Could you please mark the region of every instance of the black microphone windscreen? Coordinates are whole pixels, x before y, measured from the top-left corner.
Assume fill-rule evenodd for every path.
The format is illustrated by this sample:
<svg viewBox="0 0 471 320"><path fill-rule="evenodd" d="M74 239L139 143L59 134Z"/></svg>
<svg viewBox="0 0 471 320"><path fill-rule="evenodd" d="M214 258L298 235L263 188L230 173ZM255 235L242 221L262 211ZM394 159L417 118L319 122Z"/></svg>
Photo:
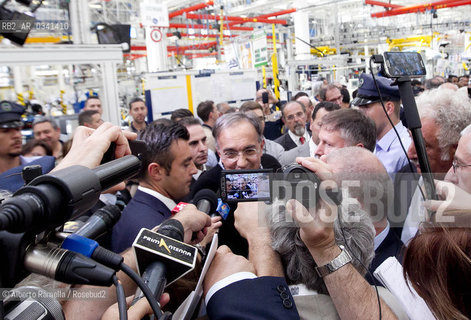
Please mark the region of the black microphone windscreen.
<svg viewBox="0 0 471 320"><path fill-rule="evenodd" d="M217 208L218 202L216 194L212 190L208 189L200 189L195 195L191 202L196 205L198 206L198 202L202 201L200 200L205 200L209 202L210 204L210 209L209 214L215 212Z"/></svg>

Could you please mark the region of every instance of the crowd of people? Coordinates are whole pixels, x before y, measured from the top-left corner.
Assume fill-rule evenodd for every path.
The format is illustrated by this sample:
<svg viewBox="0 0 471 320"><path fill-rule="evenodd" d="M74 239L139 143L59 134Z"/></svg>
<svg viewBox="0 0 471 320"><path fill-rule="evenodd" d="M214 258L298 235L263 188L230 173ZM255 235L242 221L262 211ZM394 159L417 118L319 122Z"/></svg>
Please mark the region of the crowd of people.
<svg viewBox="0 0 471 320"><path fill-rule="evenodd" d="M147 108L144 100L135 97L129 104L129 113L133 120L126 131L102 121L102 106L99 97L90 97L78 117L80 126L70 143L60 141L60 130L54 119L43 117L36 119L32 126L34 138L23 146L21 133L23 108L14 102L0 101L0 189L16 192L24 183L20 173L26 166L40 164L43 174L75 164L96 167L112 142L116 143L116 157L131 153L128 141L137 139L145 142L146 150L142 155L140 172L121 191L102 196L95 208L124 199L122 214L110 234L100 239L101 245L123 255L127 264L136 269L136 262L131 247L141 228L154 229L168 219L179 219L185 230L185 242L195 244L204 249L217 231L220 245L204 281L204 301L208 318L214 319L413 319L410 306L381 280L390 277L393 282L404 282L413 295L424 301L425 311L437 319L469 319L471 315L471 232L471 100L466 76L443 78L438 76L426 81L424 88L414 87L426 153L435 179L438 201L425 192L418 155L407 125L402 103L398 88L387 78L362 74L351 101L349 91L338 83L322 83L312 95L300 92L287 102L280 102L269 89L254 91L254 99L235 107L207 100L198 104L195 115L186 108L175 110L169 119L163 117L147 124ZM294 162L313 173L320 179L307 207L293 185L292 196L274 197L271 203L260 201L227 203L229 210L211 218L189 205L175 215L173 210L180 201L189 202L201 189L210 189L220 196L222 171L269 169L279 173ZM116 295L110 288L107 299L98 301L68 301L62 306L67 319L117 319ZM250 198L259 191L254 179L235 176L225 187L233 200ZM169 286L170 300L166 293L159 302L173 312L186 297L181 288L174 290ZM143 302L128 310L137 319L150 312L149 305ZM136 288L125 274L118 274L127 295L133 294ZM400 276L386 271L381 267L392 261L404 272ZM337 201L330 201L333 193L340 194ZM195 240L190 233L203 231Z"/></svg>

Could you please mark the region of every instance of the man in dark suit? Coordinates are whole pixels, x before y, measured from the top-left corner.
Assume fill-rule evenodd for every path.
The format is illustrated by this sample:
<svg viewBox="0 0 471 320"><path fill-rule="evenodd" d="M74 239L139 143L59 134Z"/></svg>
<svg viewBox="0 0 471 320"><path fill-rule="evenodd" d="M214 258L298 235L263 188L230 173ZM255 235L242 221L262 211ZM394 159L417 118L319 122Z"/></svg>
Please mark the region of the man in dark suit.
<svg viewBox="0 0 471 320"><path fill-rule="evenodd" d="M141 170L138 175L139 185L138 190L123 212L120 219L113 229L112 234L112 250L119 253L130 247L141 228L152 228L158 225L171 216L171 210L176 206L175 199L180 199L188 193L193 175L197 172L188 142L189 138L188 130L179 123L151 123L142 134L140 138L146 143L147 148L142 160Z"/></svg>
<svg viewBox="0 0 471 320"><path fill-rule="evenodd" d="M235 255L226 247L224 246L219 248L211 265L211 267L204 281L205 300L207 307L207 312L210 319L239 319L243 320L268 319L300 319L292 296L284 278L277 276L256 276L254 267L252 263L240 256Z"/></svg>
<svg viewBox="0 0 471 320"><path fill-rule="evenodd" d="M217 120L213 131L216 141L217 151L221 159L220 164L210 170L198 179L190 191L193 197L200 189L209 189L217 193L220 191L221 170L225 170L271 169L277 170L281 167L277 160L271 156L263 153L263 137L259 121L255 118L247 114L241 113L230 113L224 115ZM233 213L237 205L230 204L231 209L228 215L219 231L219 243L224 244L230 247L234 253L247 256L248 248L247 241L243 239L234 227L234 218Z"/></svg>
<svg viewBox="0 0 471 320"><path fill-rule="evenodd" d="M289 131L274 141L278 143L283 146L286 151L290 150L296 147L304 144L308 142L310 138L310 136L306 129L306 125L307 119L305 106L301 103L297 101L289 101L282 109L282 119L284 123L288 130Z"/></svg>

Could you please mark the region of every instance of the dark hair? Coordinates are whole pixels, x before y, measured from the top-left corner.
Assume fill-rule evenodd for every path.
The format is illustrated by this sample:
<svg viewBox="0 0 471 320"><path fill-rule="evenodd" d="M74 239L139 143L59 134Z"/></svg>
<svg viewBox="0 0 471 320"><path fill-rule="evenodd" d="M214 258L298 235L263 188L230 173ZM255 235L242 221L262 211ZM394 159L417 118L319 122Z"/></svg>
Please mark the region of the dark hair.
<svg viewBox="0 0 471 320"><path fill-rule="evenodd" d="M290 100L295 101L299 98L303 96L309 97L310 96L306 93L301 91L299 92Z"/></svg>
<svg viewBox="0 0 471 320"><path fill-rule="evenodd" d="M100 113L96 110L85 110L80 113L78 117L78 122L81 126L85 124L86 123L91 123L92 119L92 117L94 114L98 114Z"/></svg>
<svg viewBox="0 0 471 320"><path fill-rule="evenodd" d="M183 117L183 118L176 122L186 127L192 126L195 125L201 125L200 121L197 119L193 117Z"/></svg>
<svg viewBox="0 0 471 320"><path fill-rule="evenodd" d="M350 94L348 90L348 89L342 87L340 90L340 91L342 95L342 102L345 103L350 103Z"/></svg>
<svg viewBox="0 0 471 320"><path fill-rule="evenodd" d="M217 147L219 137L222 131L222 130L230 128L237 123L246 122L250 123L254 128L257 134L258 138L258 142L262 142L263 136L259 120L249 114L237 112L238 113L233 113L225 114L217 119L214 127L212 132L214 137L216 141L216 145Z"/></svg>
<svg viewBox="0 0 471 320"><path fill-rule="evenodd" d="M197 114L200 119L204 122L208 121L210 114L214 109L214 102L210 100L208 100L206 101L200 102L197 107Z"/></svg>
<svg viewBox="0 0 471 320"><path fill-rule="evenodd" d="M34 139L30 139L22 148L22 155L25 155L29 153L37 146L43 147L45 149L46 153L46 155L51 156L53 155L52 150L49 146L49 145L44 142L40 140Z"/></svg>
<svg viewBox="0 0 471 320"><path fill-rule="evenodd" d="M167 174L169 175L175 155L171 153L170 149L173 142L182 139L188 141L189 139L189 133L187 129L180 124L171 121L167 119L164 119L168 121L153 122L144 129L138 138L146 143L146 151L142 157L142 163L138 178L140 180L144 179L147 175L148 166L152 163L157 163L167 170Z"/></svg>
<svg viewBox="0 0 471 320"><path fill-rule="evenodd" d="M177 120L175 119L179 119L187 117L194 117L193 113L188 109L182 108L181 108L173 111L171 114L170 120L175 121Z"/></svg>
<svg viewBox="0 0 471 320"><path fill-rule="evenodd" d="M469 319L471 315L470 293L469 288L471 284L471 230L469 226L469 217L467 217L468 223L467 227L447 227L434 223L423 223L419 233L408 243L404 254L403 267L404 277L409 280L413 287L424 300L437 319Z"/></svg>
<svg viewBox="0 0 471 320"><path fill-rule="evenodd" d="M258 102L252 101L246 101L240 106L239 111L244 113L250 111L257 110L261 110L263 113L263 109L262 107Z"/></svg>
<svg viewBox="0 0 471 320"><path fill-rule="evenodd" d="M327 91L333 90L334 89L338 89L340 91L339 87L338 87L333 84L328 84L326 87L321 89L319 93L319 97L321 101L325 101L326 99L326 95Z"/></svg>
<svg viewBox="0 0 471 320"><path fill-rule="evenodd" d="M374 151L376 143L376 130L375 123L361 112L355 109L342 109L333 111L325 115L322 120L322 127L329 131L339 131L343 139L351 146L361 143L365 146L364 147L372 152Z"/></svg>
<svg viewBox="0 0 471 320"><path fill-rule="evenodd" d="M136 97L132 99L129 103L129 110L133 109L132 108L132 104L138 102L143 102L145 105L145 101L142 99L138 97Z"/></svg>
<svg viewBox="0 0 471 320"><path fill-rule="evenodd" d="M42 123L46 123L46 122L50 123L53 129L56 130L59 128L59 127L54 119L46 117L37 117L33 122L33 123L32 127L34 131L34 127L38 124Z"/></svg>
<svg viewBox="0 0 471 320"><path fill-rule="evenodd" d="M93 96L89 96L85 101L84 107L85 106L86 106L88 101L94 99L100 100L100 99L98 95L91 95Z"/></svg>
<svg viewBox="0 0 471 320"><path fill-rule="evenodd" d="M447 82L452 82L453 77L454 78L457 78L458 80L458 76L456 75L450 74L447 79Z"/></svg>
<svg viewBox="0 0 471 320"><path fill-rule="evenodd" d="M337 104L332 102L324 101L320 101L315 107L312 114L312 120L314 121L318 112L320 109L324 109L329 112L341 109L341 107Z"/></svg>
<svg viewBox="0 0 471 320"><path fill-rule="evenodd" d="M306 106L304 106L304 104L298 101L294 101L292 100L284 104L281 108L282 113L283 117L285 116L284 113L285 108L289 105L293 104L297 104L302 107L303 112L306 112Z"/></svg>

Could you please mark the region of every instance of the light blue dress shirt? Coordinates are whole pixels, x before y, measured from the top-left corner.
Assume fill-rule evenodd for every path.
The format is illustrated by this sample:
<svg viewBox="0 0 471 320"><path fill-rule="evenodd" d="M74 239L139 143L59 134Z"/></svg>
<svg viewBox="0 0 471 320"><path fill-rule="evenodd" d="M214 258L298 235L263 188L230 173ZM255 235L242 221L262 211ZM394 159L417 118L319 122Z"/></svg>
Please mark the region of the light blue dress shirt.
<svg viewBox="0 0 471 320"><path fill-rule="evenodd" d="M392 127L381 139L376 141L376 147L374 153L382 163L386 169L389 175L393 178L395 173L401 169L408 163L407 158L402 149L398 138L395 133ZM400 121L395 127L400 137L406 151L407 152L412 140L407 130Z"/></svg>

